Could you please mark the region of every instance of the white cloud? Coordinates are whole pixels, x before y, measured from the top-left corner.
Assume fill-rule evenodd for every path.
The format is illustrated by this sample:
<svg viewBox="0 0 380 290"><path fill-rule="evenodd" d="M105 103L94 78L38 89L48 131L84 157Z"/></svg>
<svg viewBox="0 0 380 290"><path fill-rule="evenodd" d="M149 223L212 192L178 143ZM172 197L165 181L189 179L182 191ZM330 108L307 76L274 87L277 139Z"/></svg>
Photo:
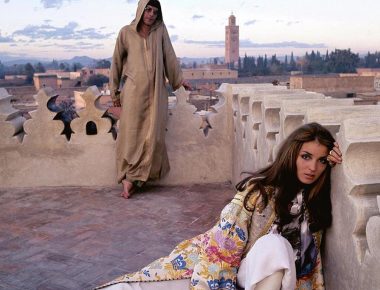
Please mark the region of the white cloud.
<svg viewBox="0 0 380 290"><path fill-rule="evenodd" d="M249 25L253 25L258 21L256 20L252 20L245 22L244 25L249 26Z"/></svg>
<svg viewBox="0 0 380 290"><path fill-rule="evenodd" d="M177 35L171 35L170 38L172 42L176 42L179 38L179 36Z"/></svg>
<svg viewBox="0 0 380 290"><path fill-rule="evenodd" d="M322 43L305 43L294 41L287 41L275 43L254 43L251 41L247 39L243 40L240 40L239 45L240 43L240 47L245 48L302 48L306 49L311 48L327 48L326 44Z"/></svg>
<svg viewBox="0 0 380 290"><path fill-rule="evenodd" d="M196 20L204 18L204 16L200 15L193 15L192 18L194 20Z"/></svg>
<svg viewBox="0 0 380 290"><path fill-rule="evenodd" d="M1 35L1 31L0 34L0 43L10 43L14 42L14 39L12 37L4 36Z"/></svg>
<svg viewBox="0 0 380 290"><path fill-rule="evenodd" d="M66 2L71 2L71 0L41 0L41 4L42 3L44 8L57 8L57 9L61 8L65 1Z"/></svg>
<svg viewBox="0 0 380 290"><path fill-rule="evenodd" d="M20 30L15 31L13 34L14 37L25 37L31 39L54 39L67 40L71 39L75 40L88 39L107 39L114 34L112 33L103 33L98 31L94 28L78 29L79 24L75 22L69 22L66 26L62 27L56 27L49 24L35 25L29 25L24 28Z"/></svg>

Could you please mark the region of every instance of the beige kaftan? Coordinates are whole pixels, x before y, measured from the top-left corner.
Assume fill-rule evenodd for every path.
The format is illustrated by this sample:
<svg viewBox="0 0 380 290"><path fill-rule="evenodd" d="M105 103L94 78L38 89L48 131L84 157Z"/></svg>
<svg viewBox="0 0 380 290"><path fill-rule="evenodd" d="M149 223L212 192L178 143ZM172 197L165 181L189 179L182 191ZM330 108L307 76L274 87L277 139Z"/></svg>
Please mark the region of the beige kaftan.
<svg viewBox="0 0 380 290"><path fill-rule="evenodd" d="M170 170L165 141L165 133L168 110L168 94L165 84L166 77L175 90L181 86L183 80L181 70L174 51L166 28L162 20L157 19L146 39L140 36L137 31L137 26L143 16L144 9L149 0L140 0L138 6L136 17L131 24L124 27L120 30L116 43L112 61L110 81L113 99L120 99L122 106L116 152L118 175L118 182L125 178L131 181L145 181L162 177ZM120 94L118 88L124 83Z"/></svg>

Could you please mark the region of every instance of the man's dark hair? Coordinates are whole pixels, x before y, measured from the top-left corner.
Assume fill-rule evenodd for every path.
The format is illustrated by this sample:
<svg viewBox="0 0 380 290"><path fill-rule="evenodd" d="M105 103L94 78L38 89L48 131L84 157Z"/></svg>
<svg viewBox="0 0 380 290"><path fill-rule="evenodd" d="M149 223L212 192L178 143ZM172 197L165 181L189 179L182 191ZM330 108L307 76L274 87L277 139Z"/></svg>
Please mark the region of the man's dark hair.
<svg viewBox="0 0 380 290"><path fill-rule="evenodd" d="M147 7L149 5L154 7L158 9L158 14L157 18L158 20L162 20L162 12L160 2L157 0L151 0L147 3Z"/></svg>

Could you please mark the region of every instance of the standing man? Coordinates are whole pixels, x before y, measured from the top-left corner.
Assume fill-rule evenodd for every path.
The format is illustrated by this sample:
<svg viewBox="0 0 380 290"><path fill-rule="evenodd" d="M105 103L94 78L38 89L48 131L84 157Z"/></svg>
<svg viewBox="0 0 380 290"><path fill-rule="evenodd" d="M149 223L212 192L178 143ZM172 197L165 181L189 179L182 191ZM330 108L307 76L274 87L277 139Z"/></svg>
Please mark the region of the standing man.
<svg viewBox="0 0 380 290"><path fill-rule="evenodd" d="M163 20L161 6L159 0L139 0L136 17L131 24L124 27L120 30L116 43L112 61L110 82L111 88L111 95L114 105L121 108L119 127L116 149L118 182L123 184L123 191L121 195L128 199L135 189L149 180L158 179L164 176L170 170L165 141L165 133L168 111L168 93L165 85L166 77L174 90L182 86L190 90L190 85L183 79L180 67Z"/></svg>

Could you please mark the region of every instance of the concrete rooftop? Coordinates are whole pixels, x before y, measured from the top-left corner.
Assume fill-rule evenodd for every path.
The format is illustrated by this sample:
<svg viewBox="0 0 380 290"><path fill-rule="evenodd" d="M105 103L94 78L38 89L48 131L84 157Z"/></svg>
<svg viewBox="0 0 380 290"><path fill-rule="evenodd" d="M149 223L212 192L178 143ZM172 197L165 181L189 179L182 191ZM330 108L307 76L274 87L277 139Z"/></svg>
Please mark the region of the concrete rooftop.
<svg viewBox="0 0 380 290"><path fill-rule="evenodd" d="M78 289L91 289L124 273L137 270L159 257L167 255L176 244L182 240L196 235L205 231L215 223L221 209L235 194L230 184L208 184L176 187L147 187L144 192L138 193L128 200L118 197L121 187L105 188L62 187L58 188L0 189L0 289L39 289L43 290Z"/></svg>

